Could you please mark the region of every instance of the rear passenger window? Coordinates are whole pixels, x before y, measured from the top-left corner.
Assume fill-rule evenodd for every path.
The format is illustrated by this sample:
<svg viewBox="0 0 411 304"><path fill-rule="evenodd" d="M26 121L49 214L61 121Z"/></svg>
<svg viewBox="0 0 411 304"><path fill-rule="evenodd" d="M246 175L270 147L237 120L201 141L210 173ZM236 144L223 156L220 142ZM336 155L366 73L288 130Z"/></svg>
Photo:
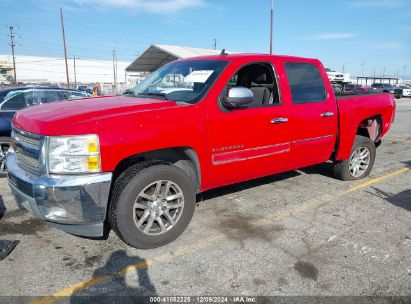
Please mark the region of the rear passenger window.
<svg viewBox="0 0 411 304"><path fill-rule="evenodd" d="M14 111L22 109L26 107L25 94L24 92L20 92L15 95L7 100L3 105L1 110L5 110Z"/></svg>
<svg viewBox="0 0 411 304"><path fill-rule="evenodd" d="M320 102L326 99L326 92L324 84L320 73L318 69L315 65L306 63L286 63L285 67L292 94L292 101L296 104L314 102Z"/></svg>

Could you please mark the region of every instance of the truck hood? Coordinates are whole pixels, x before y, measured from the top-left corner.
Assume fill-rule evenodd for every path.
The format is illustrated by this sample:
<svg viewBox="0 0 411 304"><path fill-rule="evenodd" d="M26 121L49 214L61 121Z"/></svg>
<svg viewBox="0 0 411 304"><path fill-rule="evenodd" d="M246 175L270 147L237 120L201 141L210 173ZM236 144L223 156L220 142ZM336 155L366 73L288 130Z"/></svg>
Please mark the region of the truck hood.
<svg viewBox="0 0 411 304"><path fill-rule="evenodd" d="M124 115L130 115L141 112L148 112L174 108L179 106L176 102L164 100L121 96L115 96L113 97L96 97L71 100L40 105L25 109L17 112L13 120L14 127L36 134L53 136L60 135L72 135L81 134L85 130L80 131L73 127L80 124L82 125L87 124L90 126L90 131L92 131L92 126L98 125L99 121L113 116Z"/></svg>

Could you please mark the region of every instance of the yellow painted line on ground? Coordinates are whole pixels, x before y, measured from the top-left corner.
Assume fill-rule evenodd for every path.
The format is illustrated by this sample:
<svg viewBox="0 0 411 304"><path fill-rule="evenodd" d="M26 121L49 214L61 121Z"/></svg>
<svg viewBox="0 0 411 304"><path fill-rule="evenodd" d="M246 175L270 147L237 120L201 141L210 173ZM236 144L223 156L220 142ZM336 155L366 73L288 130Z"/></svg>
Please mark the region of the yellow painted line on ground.
<svg viewBox="0 0 411 304"><path fill-rule="evenodd" d="M409 168L403 168L377 178L375 178L360 184L351 188L347 190L347 193L360 190L365 188L371 185L387 179L392 177L406 172L410 170Z"/></svg>
<svg viewBox="0 0 411 304"><path fill-rule="evenodd" d="M124 277L128 274L136 271L140 269L145 268L157 263L162 263L170 261L177 257L186 255L198 251L227 238L224 234L219 234L202 240L198 241L200 242L185 246L171 253L167 253L157 258L150 260L146 260L126 267L114 274L94 277L84 281L75 284L59 291L50 296L42 297L30 302L32 304L52 304L61 297L66 297L70 296L74 293L111 280L117 277ZM310 200L298 206L282 211L281 211L270 217L264 218L255 222L254 225L259 226L271 224L272 222L281 220L291 216L293 214L301 212L327 203L335 200L335 199L352 192L360 190L395 176L409 171L409 168L402 168L379 177L366 181L346 190L331 194L326 194Z"/></svg>

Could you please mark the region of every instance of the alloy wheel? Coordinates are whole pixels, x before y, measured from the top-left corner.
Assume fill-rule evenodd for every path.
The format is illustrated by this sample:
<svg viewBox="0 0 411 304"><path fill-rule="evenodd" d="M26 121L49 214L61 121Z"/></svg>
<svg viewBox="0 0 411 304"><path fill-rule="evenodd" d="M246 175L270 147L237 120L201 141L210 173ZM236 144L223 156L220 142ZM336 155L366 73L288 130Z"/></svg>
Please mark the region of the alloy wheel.
<svg viewBox="0 0 411 304"><path fill-rule="evenodd" d="M357 178L358 178L365 174L369 166L371 158L371 156L370 152L368 148L363 146L356 149L353 153L350 159L349 170L352 177Z"/></svg>
<svg viewBox="0 0 411 304"><path fill-rule="evenodd" d="M150 235L161 235L171 230L176 225L180 218L184 207L184 196L180 187L174 182L167 180L158 180L148 185L140 192L135 201L133 207L133 217L136 227L145 234Z"/></svg>

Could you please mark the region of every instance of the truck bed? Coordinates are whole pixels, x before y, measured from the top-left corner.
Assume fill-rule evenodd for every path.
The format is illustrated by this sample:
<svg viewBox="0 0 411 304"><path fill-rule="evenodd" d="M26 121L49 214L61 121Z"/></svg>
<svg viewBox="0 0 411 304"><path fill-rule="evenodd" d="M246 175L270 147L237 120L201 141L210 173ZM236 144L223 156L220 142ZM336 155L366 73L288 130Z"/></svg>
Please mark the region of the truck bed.
<svg viewBox="0 0 411 304"><path fill-rule="evenodd" d="M339 112L339 141L338 151L336 155L336 160L343 160L348 158L350 154L352 145L356 136L358 127L363 122L371 118L380 117L381 119L381 130L380 137L382 137L389 129L395 117L395 100L393 95L389 93L371 93L369 94L359 94L336 96L338 110Z"/></svg>

